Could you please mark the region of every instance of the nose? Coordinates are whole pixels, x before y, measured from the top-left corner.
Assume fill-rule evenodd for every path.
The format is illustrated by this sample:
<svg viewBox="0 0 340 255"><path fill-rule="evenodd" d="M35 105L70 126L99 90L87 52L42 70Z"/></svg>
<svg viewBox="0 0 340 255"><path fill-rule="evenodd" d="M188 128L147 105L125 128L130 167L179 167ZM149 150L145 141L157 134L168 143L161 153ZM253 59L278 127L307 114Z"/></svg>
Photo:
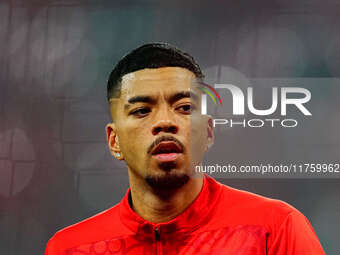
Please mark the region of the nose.
<svg viewBox="0 0 340 255"><path fill-rule="evenodd" d="M178 131L178 127L169 121L161 120L163 121L159 121L156 125L153 126L152 130L152 134L155 135L159 134L161 132L176 134Z"/></svg>
<svg viewBox="0 0 340 255"><path fill-rule="evenodd" d="M152 133L153 135L157 135L161 132L176 134L178 131L178 127L170 117L169 114L168 110L163 110L157 117L157 121L152 127Z"/></svg>

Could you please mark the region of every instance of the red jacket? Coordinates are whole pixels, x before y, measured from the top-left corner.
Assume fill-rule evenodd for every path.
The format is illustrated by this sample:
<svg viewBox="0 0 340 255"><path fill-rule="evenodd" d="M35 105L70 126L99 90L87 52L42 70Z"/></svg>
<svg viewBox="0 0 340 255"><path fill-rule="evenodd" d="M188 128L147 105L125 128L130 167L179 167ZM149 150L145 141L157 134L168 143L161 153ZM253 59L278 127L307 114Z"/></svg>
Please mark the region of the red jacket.
<svg viewBox="0 0 340 255"><path fill-rule="evenodd" d="M195 254L252 255L324 255L322 248L308 220L297 210L284 202L267 198L247 192L231 188L220 183L205 175L202 189L199 195L187 209L171 221L164 223L154 224L143 219L132 210L129 203L130 188L119 204L103 212L81 222L66 228L56 233L47 244L45 255L76 255L147 254L188 255Z"/></svg>

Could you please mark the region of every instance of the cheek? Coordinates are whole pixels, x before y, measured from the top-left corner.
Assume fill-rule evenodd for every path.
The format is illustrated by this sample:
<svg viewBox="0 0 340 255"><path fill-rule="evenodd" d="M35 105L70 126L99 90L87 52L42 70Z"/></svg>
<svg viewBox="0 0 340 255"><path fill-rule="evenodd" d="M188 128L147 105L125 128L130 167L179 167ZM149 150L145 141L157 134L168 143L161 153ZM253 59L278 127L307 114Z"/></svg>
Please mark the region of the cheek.
<svg viewBox="0 0 340 255"><path fill-rule="evenodd" d="M207 141L207 124L205 120L201 117L199 116L195 116L191 118L191 119L190 131L191 137L193 140L193 142L201 143L205 144Z"/></svg>
<svg viewBox="0 0 340 255"><path fill-rule="evenodd" d="M132 157L137 157L146 153L146 150L148 146L147 129L145 126L139 125L138 126L134 125L128 125L128 123L120 128L120 130L119 134L121 138L120 141L120 146L122 151L127 158Z"/></svg>
<svg viewBox="0 0 340 255"><path fill-rule="evenodd" d="M207 127L203 120L200 118L196 118L198 119L192 119L191 125L190 128L190 135L189 133L190 139L190 148L191 152L190 152L192 159L190 160L194 162L192 163L198 164L202 159L206 151L207 145Z"/></svg>
<svg viewBox="0 0 340 255"><path fill-rule="evenodd" d="M193 146L197 146L197 149L205 148L205 147L207 143L207 131L202 127L198 127L196 128L192 128L190 133L191 143Z"/></svg>

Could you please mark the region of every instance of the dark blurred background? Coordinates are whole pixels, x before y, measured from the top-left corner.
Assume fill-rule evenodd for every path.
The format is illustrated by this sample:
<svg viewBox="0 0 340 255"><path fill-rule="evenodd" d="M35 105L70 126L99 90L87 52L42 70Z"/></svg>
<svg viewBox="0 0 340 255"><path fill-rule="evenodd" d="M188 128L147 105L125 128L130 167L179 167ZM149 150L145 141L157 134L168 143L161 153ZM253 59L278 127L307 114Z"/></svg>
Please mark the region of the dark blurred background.
<svg viewBox="0 0 340 255"><path fill-rule="evenodd" d="M314 0L287 1L281 0L248 1L194 0L185 1L127 0L110 1L96 0L81 1L41 0L1 0L0 5L0 255L30 255L43 254L48 239L58 230L110 207L119 202L128 187L127 170L124 164L118 162L111 157L105 141L105 125L111 120L106 99L106 81L111 70L120 57L141 44L152 41L162 41L171 43L193 55L205 72L212 73L222 82L230 70L236 70L249 79L264 78L272 79L286 77L292 78L333 79L326 87L322 83L316 88L319 105L314 108L314 112L330 98L339 103L337 78L340 74L340 15L340 2L335 0L318 1ZM336 241L340 233L340 179L221 179L217 179L228 185L286 201L304 213L310 220L327 254L338 254L340 244ZM340 146L340 117L333 107L331 111L324 110L328 124L311 135L319 138L318 143L306 145L317 153L319 149L331 148L332 158L338 158Z"/></svg>

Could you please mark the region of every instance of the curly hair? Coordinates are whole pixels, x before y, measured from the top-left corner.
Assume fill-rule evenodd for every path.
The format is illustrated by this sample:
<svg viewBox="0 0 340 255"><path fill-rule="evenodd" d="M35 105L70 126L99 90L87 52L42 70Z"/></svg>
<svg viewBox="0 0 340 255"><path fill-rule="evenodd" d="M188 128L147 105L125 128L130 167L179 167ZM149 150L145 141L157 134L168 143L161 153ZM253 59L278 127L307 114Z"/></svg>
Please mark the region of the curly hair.
<svg viewBox="0 0 340 255"><path fill-rule="evenodd" d="M110 100L110 98L119 96L120 92L122 77L126 74L139 70L147 68L174 67L182 67L187 69L195 74L196 78L203 80L204 76L199 66L195 61L193 57L187 53L182 51L174 46L167 43L156 42L158 43L151 43L145 44L133 50L129 53L121 58L112 71L107 84L107 99Z"/></svg>

